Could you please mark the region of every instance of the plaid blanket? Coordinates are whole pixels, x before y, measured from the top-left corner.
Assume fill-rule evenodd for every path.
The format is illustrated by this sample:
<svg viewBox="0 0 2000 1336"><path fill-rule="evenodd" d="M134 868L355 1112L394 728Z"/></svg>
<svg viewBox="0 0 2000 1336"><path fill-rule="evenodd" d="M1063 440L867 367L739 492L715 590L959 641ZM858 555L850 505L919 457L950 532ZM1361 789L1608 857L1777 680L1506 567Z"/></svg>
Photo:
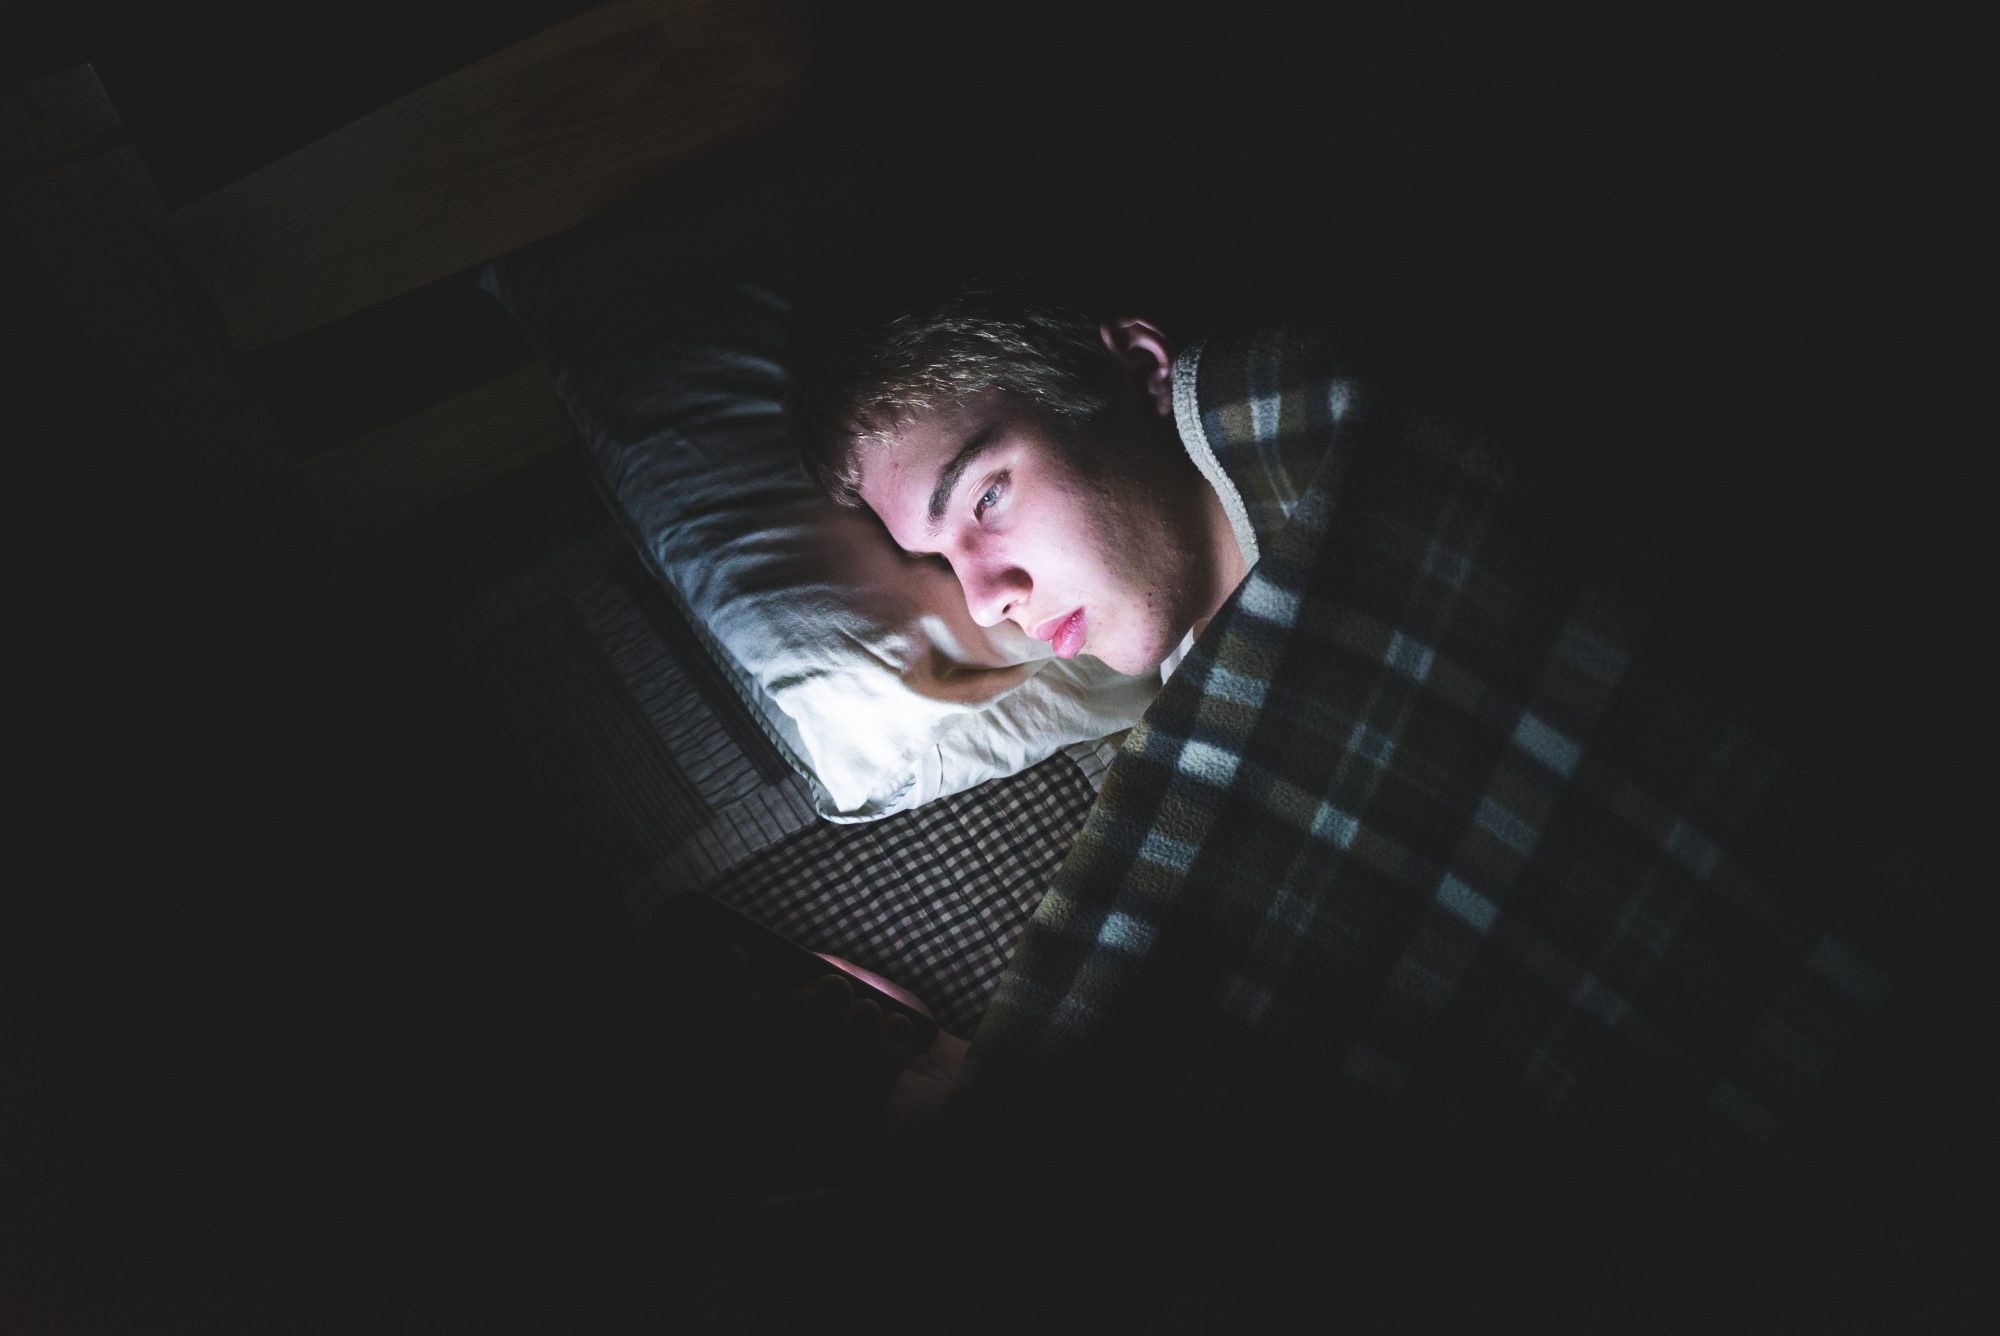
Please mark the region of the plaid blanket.
<svg viewBox="0 0 2000 1336"><path fill-rule="evenodd" d="M1728 663L1670 635L1653 610L1670 565L1554 506L1521 462L1443 418L1347 380L1311 331L1289 327L1191 348L1174 368L1191 453L1212 450L1255 537L1256 563L1127 741L1076 844L1028 926L971 1046L960 1126L1030 1128L1038 1154L1166 1172L1192 1144L1220 1145L1219 1161L1294 1174L1301 1193L1386 1144L1356 1132L1389 1133L1410 1160L1554 1165L1601 1198L1718 1210L1758 1184L1780 1194L1825 1174L1826 1100L1845 1078L1841 1064L1892 990L1936 901L1922 855L1881 832L1816 827L1815 792L1729 689Z"/></svg>

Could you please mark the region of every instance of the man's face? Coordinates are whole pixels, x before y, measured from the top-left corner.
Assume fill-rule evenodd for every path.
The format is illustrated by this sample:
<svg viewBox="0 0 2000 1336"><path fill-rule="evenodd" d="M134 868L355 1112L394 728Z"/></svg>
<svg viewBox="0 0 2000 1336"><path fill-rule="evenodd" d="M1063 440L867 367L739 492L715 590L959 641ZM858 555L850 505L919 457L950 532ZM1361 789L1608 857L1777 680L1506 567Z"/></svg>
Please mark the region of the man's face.
<svg viewBox="0 0 2000 1336"><path fill-rule="evenodd" d="M955 408L921 415L889 439L861 447L861 495L904 551L943 556L959 578L973 619L983 626L1009 619L1063 658L1085 651L1118 671L1137 675L1157 666L1193 625L1212 611L1208 556L1203 545L1202 483L1167 424L1136 411L1084 426L1041 414L1004 392L994 391Z"/></svg>

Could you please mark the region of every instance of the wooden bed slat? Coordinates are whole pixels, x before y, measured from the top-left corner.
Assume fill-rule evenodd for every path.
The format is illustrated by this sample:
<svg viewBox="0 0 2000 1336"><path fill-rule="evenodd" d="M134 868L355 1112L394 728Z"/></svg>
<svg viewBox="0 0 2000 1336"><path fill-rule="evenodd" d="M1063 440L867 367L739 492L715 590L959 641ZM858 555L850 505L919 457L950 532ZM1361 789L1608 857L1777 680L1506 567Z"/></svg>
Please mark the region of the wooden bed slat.
<svg viewBox="0 0 2000 1336"><path fill-rule="evenodd" d="M617 0L439 81L175 213L172 233L240 349L260 347L465 269L589 219L691 159L786 123L807 97L817 0Z"/></svg>
<svg viewBox="0 0 2000 1336"><path fill-rule="evenodd" d="M302 463L301 471L340 543L350 548L366 545L424 520L454 500L471 495L575 443L575 432L541 366L520 369Z"/></svg>
<svg viewBox="0 0 2000 1336"><path fill-rule="evenodd" d="M188 525L228 525L247 540L302 557L317 569L332 570L327 535L295 468L282 432L261 399L245 386L214 319L179 272L164 242L165 207L134 148L121 146L45 170L0 189L5 206L27 247L37 257L109 376L104 392L122 397L185 491Z"/></svg>
<svg viewBox="0 0 2000 1336"><path fill-rule="evenodd" d="M121 121L91 66L81 65L23 83L0 88L0 171L9 173L56 162L109 146L121 132Z"/></svg>

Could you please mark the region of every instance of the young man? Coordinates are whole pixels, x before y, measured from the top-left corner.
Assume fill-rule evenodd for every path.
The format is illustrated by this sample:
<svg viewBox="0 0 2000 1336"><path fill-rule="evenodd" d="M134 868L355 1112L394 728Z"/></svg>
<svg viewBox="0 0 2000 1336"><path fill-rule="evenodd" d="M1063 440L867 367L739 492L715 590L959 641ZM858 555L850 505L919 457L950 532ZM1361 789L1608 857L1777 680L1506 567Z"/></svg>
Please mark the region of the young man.
<svg viewBox="0 0 2000 1336"><path fill-rule="evenodd" d="M1522 1219L1602 1222L1620 1274L1643 1274L1669 1231L1646 1227L1646 1203L1690 1220L1724 1212L1797 1245L1795 1206L1814 1201L1824 1238L1862 1227L1854 1207L1889 1169L1860 1154L1874 1124L1833 1097L1887 1041L1878 1016L1934 908L1921 854L1888 831L1832 827L1818 786L1763 735L1751 703L1664 617L1660 561L1615 531L1554 503L1532 469L1442 417L1350 381L1312 332L1289 327L1173 348L1155 325L1002 285L975 289L861 335L801 383L792 409L807 467L837 501L870 507L901 547L950 562L979 621L1013 620L1062 654L1091 653L1126 673L1163 663L1172 673L1107 778L1098 804L1024 936L968 1051L948 1122L994 1144L1032 1144L1044 1188L1121 1165L1127 1181L1194 1181L1239 1205L1242 1182L1275 1185L1294 1208L1322 1201L1329 1184L1374 1183L1373 1207L1482 1183L1489 1201L1540 1200Z"/></svg>
<svg viewBox="0 0 2000 1336"><path fill-rule="evenodd" d="M1182 446L1175 431L1172 352L1158 327L1136 317L1099 322L1054 307L1009 318L992 304L999 294L967 293L928 321L893 324L878 344L858 351L879 364L868 372L850 363L847 382L797 411L807 466L836 500L871 508L905 552L943 557L963 585L970 613L983 626L1009 619L1063 657L1088 652L1124 674L1145 673L1173 657L1191 631L1203 626L1246 575L1250 559L1214 485ZM857 381L864 374L881 378L865 391Z"/></svg>

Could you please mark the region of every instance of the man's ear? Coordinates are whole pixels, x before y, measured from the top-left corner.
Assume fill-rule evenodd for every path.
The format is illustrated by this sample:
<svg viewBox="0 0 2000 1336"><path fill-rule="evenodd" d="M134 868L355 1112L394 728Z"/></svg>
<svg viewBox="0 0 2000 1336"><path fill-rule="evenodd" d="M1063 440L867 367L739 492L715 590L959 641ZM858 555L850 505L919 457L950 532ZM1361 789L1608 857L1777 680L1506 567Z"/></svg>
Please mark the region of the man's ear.
<svg viewBox="0 0 2000 1336"><path fill-rule="evenodd" d="M1104 344L1128 371L1134 383L1160 415L1171 418L1173 414L1172 381L1173 352L1164 333L1153 323L1137 317L1120 317L1100 324L1100 333Z"/></svg>

